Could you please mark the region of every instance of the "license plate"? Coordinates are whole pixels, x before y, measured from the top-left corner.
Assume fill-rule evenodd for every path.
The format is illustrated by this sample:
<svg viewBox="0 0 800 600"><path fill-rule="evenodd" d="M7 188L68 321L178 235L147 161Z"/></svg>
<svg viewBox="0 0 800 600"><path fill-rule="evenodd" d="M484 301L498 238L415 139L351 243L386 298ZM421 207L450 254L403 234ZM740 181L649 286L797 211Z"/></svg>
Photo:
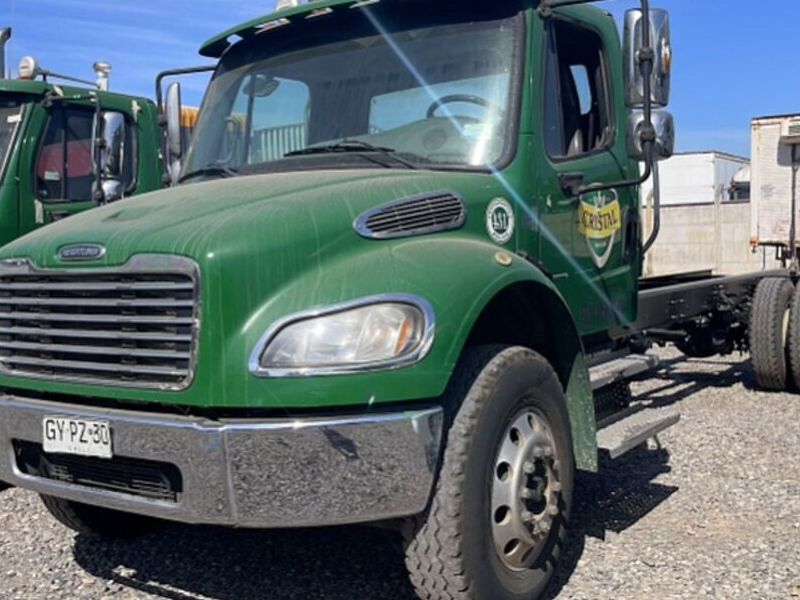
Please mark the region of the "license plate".
<svg viewBox="0 0 800 600"><path fill-rule="evenodd" d="M109 422L105 421L55 416L48 416L43 418L43 448L44 452L99 457L108 459L113 457L111 430Z"/></svg>

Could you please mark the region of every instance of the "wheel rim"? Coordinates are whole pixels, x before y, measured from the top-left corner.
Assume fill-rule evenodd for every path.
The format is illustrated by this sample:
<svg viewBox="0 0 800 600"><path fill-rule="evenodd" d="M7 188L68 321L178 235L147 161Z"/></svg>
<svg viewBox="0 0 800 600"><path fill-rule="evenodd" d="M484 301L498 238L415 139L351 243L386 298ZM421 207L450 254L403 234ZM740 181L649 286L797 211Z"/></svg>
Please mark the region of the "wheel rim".
<svg viewBox="0 0 800 600"><path fill-rule="evenodd" d="M499 443L495 459L491 490L491 518L493 541L497 555L505 566L513 570L522 570L532 568L551 532L554 520L560 514L559 499L561 490L555 444L551 428L546 418L539 412L533 409L526 409L516 415L509 423Z"/></svg>

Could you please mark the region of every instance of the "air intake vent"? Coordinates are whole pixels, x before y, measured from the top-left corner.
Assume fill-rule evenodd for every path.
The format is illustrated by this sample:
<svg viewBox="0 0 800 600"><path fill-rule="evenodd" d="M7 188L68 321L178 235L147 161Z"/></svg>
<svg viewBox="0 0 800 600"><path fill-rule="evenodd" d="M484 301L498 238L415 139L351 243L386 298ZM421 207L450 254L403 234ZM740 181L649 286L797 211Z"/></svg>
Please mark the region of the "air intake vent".
<svg viewBox="0 0 800 600"><path fill-rule="evenodd" d="M367 238L384 239L422 235L460 228L464 223L466 216L466 207L460 198L451 192L440 192L396 200L363 214L356 219L354 226L359 234Z"/></svg>
<svg viewBox="0 0 800 600"><path fill-rule="evenodd" d="M0 264L0 370L15 375L72 382L144 388L183 389L190 384L194 368L199 320L198 274L195 263L182 257L162 256L138 256L119 268L40 270L25 262Z"/></svg>
<svg viewBox="0 0 800 600"><path fill-rule="evenodd" d="M149 499L173 502L177 502L183 490L182 476L178 468L173 464L123 457L117 457L110 459L66 455L46 454L39 444L14 440L13 444L17 461L17 466L24 474L70 484L129 494Z"/></svg>

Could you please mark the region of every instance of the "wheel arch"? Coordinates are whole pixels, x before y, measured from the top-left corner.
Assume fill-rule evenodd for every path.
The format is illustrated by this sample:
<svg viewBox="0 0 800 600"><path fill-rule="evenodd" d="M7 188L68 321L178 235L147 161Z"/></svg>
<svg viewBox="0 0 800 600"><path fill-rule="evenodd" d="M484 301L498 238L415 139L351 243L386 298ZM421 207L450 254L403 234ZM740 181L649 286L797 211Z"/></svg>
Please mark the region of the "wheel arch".
<svg viewBox="0 0 800 600"><path fill-rule="evenodd" d="M468 347L489 344L504 344L525 346L544 356L554 369L565 391L569 413L576 464L578 469L597 471L597 453L594 402L580 336L571 314L563 298L542 274L542 278L531 278L514 282L498 290L481 309L462 347L461 352Z"/></svg>

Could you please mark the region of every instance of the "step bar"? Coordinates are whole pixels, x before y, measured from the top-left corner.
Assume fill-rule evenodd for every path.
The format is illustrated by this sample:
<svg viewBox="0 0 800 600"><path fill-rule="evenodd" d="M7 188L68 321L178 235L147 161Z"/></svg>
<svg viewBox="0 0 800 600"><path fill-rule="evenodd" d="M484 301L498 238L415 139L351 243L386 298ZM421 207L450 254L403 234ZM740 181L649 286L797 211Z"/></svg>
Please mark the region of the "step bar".
<svg viewBox="0 0 800 600"><path fill-rule="evenodd" d="M598 449L606 451L612 460L617 458L647 441L668 428L676 424L680 419L679 413L669 408L654 408L633 407L598 424L597 441Z"/></svg>
<svg viewBox="0 0 800 600"><path fill-rule="evenodd" d="M625 355L595 364L589 368L590 379L592 390L597 390L617 382L625 380L657 367L661 360L654 354L647 353L645 354L631 354Z"/></svg>

